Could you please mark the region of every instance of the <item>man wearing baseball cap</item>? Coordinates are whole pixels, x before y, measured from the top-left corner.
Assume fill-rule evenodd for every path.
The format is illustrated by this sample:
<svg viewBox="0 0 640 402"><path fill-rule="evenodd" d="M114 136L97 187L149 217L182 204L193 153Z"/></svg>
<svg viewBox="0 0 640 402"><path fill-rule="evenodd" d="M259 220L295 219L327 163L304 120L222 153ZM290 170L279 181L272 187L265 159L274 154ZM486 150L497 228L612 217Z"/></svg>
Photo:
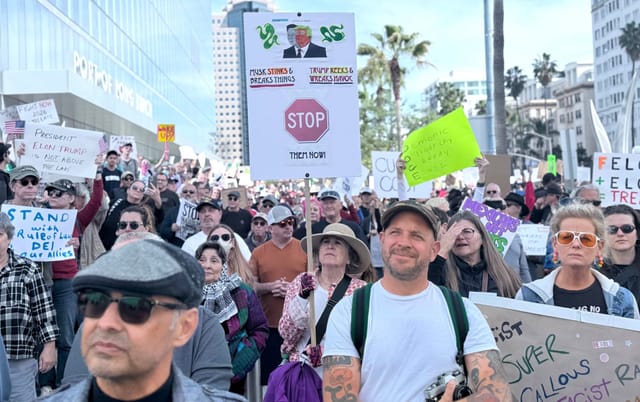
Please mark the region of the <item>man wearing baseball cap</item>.
<svg viewBox="0 0 640 402"><path fill-rule="evenodd" d="M240 207L240 201L241 195L239 191L233 190L227 194L227 207L222 214L221 223L225 224L232 228L233 231L240 235L243 239L247 237L252 228L251 224L252 216L247 210Z"/></svg>
<svg viewBox="0 0 640 402"><path fill-rule="evenodd" d="M40 176L38 170L34 167L30 165L23 165L13 169L10 173L10 186L13 193L13 198L6 203L14 205L27 206L39 206L39 204L36 200L36 196L38 191L38 187L40 180Z"/></svg>
<svg viewBox="0 0 640 402"><path fill-rule="evenodd" d="M370 287L369 313L364 318L369 329L363 342L362 356L351 338L352 297L343 298L332 311L325 336L323 361L324 373L324 389L324 399L328 400L339 394L344 400L375 401L411 401L424 400L424 388L436 381L439 375L455 369L461 369L456 359L458 351L453 325L443 290L427 280L429 263L434 260L440 248L437 238L440 225L436 216L428 207L412 202L398 202L386 211L382 218L383 231L380 235L384 265L384 276ZM462 348L465 370L472 374L469 384L479 400L511 400L509 387L492 332L479 309L467 299L463 299L469 329ZM454 382L450 381L441 400L453 401ZM407 345L411 345L411 357L407 358ZM393 382L388 381L389 376L402 380Z"/></svg>
<svg viewBox="0 0 640 402"><path fill-rule="evenodd" d="M201 385L188 378L172 362L174 349L187 343L198 325L198 307L202 299L204 272L197 261L174 246L162 241L144 240L131 243L104 255L79 273L73 280L73 289L78 295L78 307L85 317L81 341L82 354L92 376L76 385L64 387L46 400L53 401L135 400L172 401L245 401L242 397Z"/></svg>
<svg viewBox="0 0 640 402"><path fill-rule="evenodd" d="M250 250L253 251L257 247L262 244L271 239L271 234L268 230L268 215L259 211L251 220L251 230L245 241Z"/></svg>
<svg viewBox="0 0 640 402"><path fill-rule="evenodd" d="M259 246L253 252L249 264L253 274L256 278L255 289L260 298L262 307L267 318L269 329L269 335L266 346L261 356L261 384L266 385L270 374L282 361L280 349L283 340L278 331L278 325L281 317L284 304L284 300L290 282L299 274L306 271L307 257L301 246L300 241L292 237L296 221L291 209L284 205L277 205L269 212L267 219L272 239Z"/></svg>

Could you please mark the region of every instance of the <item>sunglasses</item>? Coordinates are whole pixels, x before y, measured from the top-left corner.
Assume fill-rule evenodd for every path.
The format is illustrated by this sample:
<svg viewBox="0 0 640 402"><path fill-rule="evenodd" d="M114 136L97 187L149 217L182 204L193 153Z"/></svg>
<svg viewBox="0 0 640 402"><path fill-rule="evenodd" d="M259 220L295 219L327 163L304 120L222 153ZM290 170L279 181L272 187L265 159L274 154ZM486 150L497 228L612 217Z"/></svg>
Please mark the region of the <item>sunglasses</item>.
<svg viewBox="0 0 640 402"><path fill-rule="evenodd" d="M265 226L267 223L262 220L254 220L252 223L257 226Z"/></svg>
<svg viewBox="0 0 640 402"><path fill-rule="evenodd" d="M104 292L93 290L87 290L79 293L78 298L78 304L79 310L85 317L90 318L97 319L101 317L112 302L118 303L118 312L122 320L126 323L138 325L144 324L149 319L152 310L154 306L160 306L172 310L186 309L186 306L181 304L167 303L145 297L133 296L125 296L118 298L114 298Z"/></svg>
<svg viewBox="0 0 640 402"><path fill-rule="evenodd" d="M228 199L230 201L234 201L238 200L238 198L234 196L229 196Z"/></svg>
<svg viewBox="0 0 640 402"><path fill-rule="evenodd" d="M498 192L495 190L489 190L485 192L488 194L495 194Z"/></svg>
<svg viewBox="0 0 640 402"><path fill-rule="evenodd" d="M135 179L132 177L128 176L122 179L125 181L132 181Z"/></svg>
<svg viewBox="0 0 640 402"><path fill-rule="evenodd" d="M47 191L47 194L50 196L48 197L59 198L65 193L63 191L55 189L51 189Z"/></svg>
<svg viewBox="0 0 640 402"><path fill-rule="evenodd" d="M560 231L555 234L556 241L561 245L568 246L572 244L575 239L578 239L580 243L583 247L590 248L594 248L600 240L595 234L587 232Z"/></svg>
<svg viewBox="0 0 640 402"><path fill-rule="evenodd" d="M134 191L140 192L144 192L145 190L145 188L143 187L133 186L129 187Z"/></svg>
<svg viewBox="0 0 640 402"><path fill-rule="evenodd" d="M519 204L510 202L506 202L506 207L511 207L513 206L518 207L522 207Z"/></svg>
<svg viewBox="0 0 640 402"><path fill-rule="evenodd" d="M195 194L195 191L184 190L183 189L182 194Z"/></svg>
<svg viewBox="0 0 640 402"><path fill-rule="evenodd" d="M282 221L276 224L282 228L284 228L288 226L294 226L295 222L295 219L293 218L289 218L287 219Z"/></svg>
<svg viewBox="0 0 640 402"><path fill-rule="evenodd" d="M265 208L273 208L274 206L274 204L270 203L262 203L262 206Z"/></svg>
<svg viewBox="0 0 640 402"><path fill-rule="evenodd" d="M127 227L128 226L133 230L137 230L138 228L142 226L143 225L139 223L134 221L129 222L121 221L122 222L118 222L117 227L121 230L125 230Z"/></svg>
<svg viewBox="0 0 640 402"><path fill-rule="evenodd" d="M221 240L227 242L231 239L231 235L229 234L224 234L220 235L216 234L214 234L210 236L210 240L215 242L221 239L223 239Z"/></svg>
<svg viewBox="0 0 640 402"><path fill-rule="evenodd" d="M582 200L582 203L585 204L591 204L596 207L599 207L601 205L601 201L599 200Z"/></svg>
<svg viewBox="0 0 640 402"><path fill-rule="evenodd" d="M32 178L23 178L19 180L19 181L22 186L26 186L30 184L34 186L37 186L39 183L39 179L34 177Z"/></svg>
<svg viewBox="0 0 640 402"><path fill-rule="evenodd" d="M613 235L617 234L618 230L622 230L622 233L627 234L631 233L635 230L635 226L630 224L625 224L620 226L616 226L612 225L608 226L607 230L609 234Z"/></svg>

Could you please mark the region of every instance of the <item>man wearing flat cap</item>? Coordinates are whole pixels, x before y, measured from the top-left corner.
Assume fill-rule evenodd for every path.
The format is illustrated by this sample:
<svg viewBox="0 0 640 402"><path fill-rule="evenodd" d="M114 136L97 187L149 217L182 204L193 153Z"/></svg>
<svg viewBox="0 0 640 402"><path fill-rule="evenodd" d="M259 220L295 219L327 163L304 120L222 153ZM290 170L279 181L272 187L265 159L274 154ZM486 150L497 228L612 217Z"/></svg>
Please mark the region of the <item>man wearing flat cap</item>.
<svg viewBox="0 0 640 402"><path fill-rule="evenodd" d="M55 394L44 400L53 401L136 400L167 401L245 401L242 397L201 385L188 378L172 362L174 349L185 344L191 337L198 324L198 307L201 301L204 282L204 272L197 261L174 246L162 241L144 240L131 243L104 255L79 273L73 280L73 289L78 295L78 307L85 317L81 343L82 354L92 376L76 385L63 387Z"/></svg>

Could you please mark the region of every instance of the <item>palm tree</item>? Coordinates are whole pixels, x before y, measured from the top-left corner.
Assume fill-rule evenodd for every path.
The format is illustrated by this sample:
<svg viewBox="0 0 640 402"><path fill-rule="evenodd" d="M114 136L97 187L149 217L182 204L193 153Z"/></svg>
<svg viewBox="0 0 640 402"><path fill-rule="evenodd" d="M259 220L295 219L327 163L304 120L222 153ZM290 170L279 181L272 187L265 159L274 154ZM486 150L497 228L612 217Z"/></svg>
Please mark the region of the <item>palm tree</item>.
<svg viewBox="0 0 640 402"><path fill-rule="evenodd" d="M504 76L504 38L503 25L504 15L503 0L494 0L493 5L493 27L494 31L493 40L493 76L494 80L493 84L494 100L494 125L496 144L496 154L507 154L507 146L505 99Z"/></svg>
<svg viewBox="0 0 640 402"><path fill-rule="evenodd" d="M474 107L475 111L476 111L477 115L486 115L487 113L487 104L486 100L482 99L482 100L477 101Z"/></svg>
<svg viewBox="0 0 640 402"><path fill-rule="evenodd" d="M554 76L558 74L557 63L551 59L551 55L543 52L542 58L534 60L533 67L534 76L543 87L543 92L545 115L545 120L547 120L546 129L546 136L549 137L549 123L547 105L547 100L549 96L548 91L548 87Z"/></svg>
<svg viewBox="0 0 640 402"><path fill-rule="evenodd" d="M465 92L450 82L437 83L436 92L436 98L438 102L438 108L439 106L438 115L443 116L451 112L460 107L465 100Z"/></svg>
<svg viewBox="0 0 640 402"><path fill-rule="evenodd" d="M636 22L632 21L622 28L622 33L619 37L618 41L621 48L625 50L632 62L632 71L631 76L633 77L635 70L635 65L636 61L640 60L640 24L636 24ZM634 109L632 106L631 113L631 133L632 147L634 146L635 140L634 115ZM634 90L631 94L632 99L628 101L634 103L635 92Z"/></svg>
<svg viewBox="0 0 640 402"><path fill-rule="evenodd" d="M396 128L398 144L398 150L401 150L402 141L401 126L401 95L400 90L404 83L404 77L406 73L406 69L400 66L400 56L410 56L416 63L419 67L427 64L425 57L429 49L430 42L425 40L416 43L419 33L405 34L401 26L389 25L385 25L385 32L384 36L378 33L371 34L377 41L377 46L372 46L368 44L359 44L357 51L358 55L364 55L374 59L377 65L383 60L385 61L388 76L390 77L395 102L396 122Z"/></svg>
<svg viewBox="0 0 640 402"><path fill-rule="evenodd" d="M516 126L517 124L516 136L517 138L522 135L521 122L520 120L518 98L524 89L527 79L527 77L518 66L514 66L508 70L504 78L505 86L509 91L509 95L514 99L516 106Z"/></svg>

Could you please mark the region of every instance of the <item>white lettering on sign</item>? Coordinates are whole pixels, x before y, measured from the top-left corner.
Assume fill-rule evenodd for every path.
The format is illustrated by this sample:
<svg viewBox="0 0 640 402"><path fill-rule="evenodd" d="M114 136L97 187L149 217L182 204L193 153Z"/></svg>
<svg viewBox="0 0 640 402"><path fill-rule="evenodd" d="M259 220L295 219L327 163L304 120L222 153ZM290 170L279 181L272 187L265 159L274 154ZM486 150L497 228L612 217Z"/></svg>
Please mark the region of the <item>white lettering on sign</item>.
<svg viewBox="0 0 640 402"><path fill-rule="evenodd" d="M287 126L292 129L299 128L317 128L321 126L326 119L326 113L322 112L292 112L288 114L288 118L289 122Z"/></svg>
<svg viewBox="0 0 640 402"><path fill-rule="evenodd" d="M97 64L75 51L74 52L74 71L81 77L110 94L114 94L117 99L133 108L148 117L152 117L153 111L153 105L149 100L138 94L124 83L113 79L111 75L105 70L101 70Z"/></svg>

